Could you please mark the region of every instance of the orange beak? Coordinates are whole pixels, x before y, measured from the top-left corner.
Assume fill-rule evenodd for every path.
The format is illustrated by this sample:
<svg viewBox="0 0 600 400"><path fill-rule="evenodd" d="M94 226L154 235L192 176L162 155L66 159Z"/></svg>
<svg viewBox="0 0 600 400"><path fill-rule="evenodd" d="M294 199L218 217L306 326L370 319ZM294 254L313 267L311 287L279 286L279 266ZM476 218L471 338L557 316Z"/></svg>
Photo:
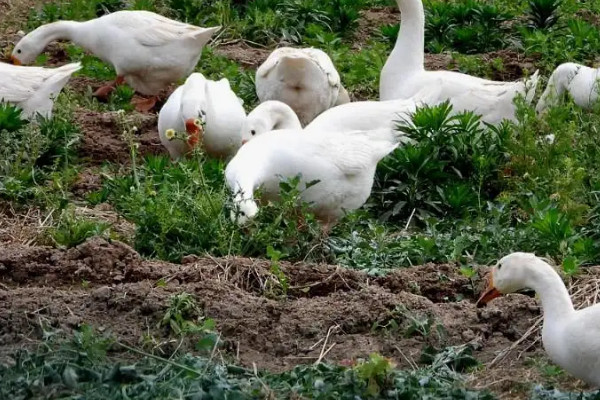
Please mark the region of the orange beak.
<svg viewBox="0 0 600 400"><path fill-rule="evenodd" d="M492 300L502 295L502 293L497 290L494 286L493 279L493 274L491 271L488 278L488 282L486 290L482 294L477 303L477 307L482 307Z"/></svg>
<svg viewBox="0 0 600 400"><path fill-rule="evenodd" d="M20 65L18 66L22 65L21 61L13 55L11 55L10 58L11 62L15 65Z"/></svg>
<svg viewBox="0 0 600 400"><path fill-rule="evenodd" d="M188 133L189 137L187 142L190 147L193 148L200 142L203 132L203 128L196 125L194 119L186 119L185 124L186 132Z"/></svg>

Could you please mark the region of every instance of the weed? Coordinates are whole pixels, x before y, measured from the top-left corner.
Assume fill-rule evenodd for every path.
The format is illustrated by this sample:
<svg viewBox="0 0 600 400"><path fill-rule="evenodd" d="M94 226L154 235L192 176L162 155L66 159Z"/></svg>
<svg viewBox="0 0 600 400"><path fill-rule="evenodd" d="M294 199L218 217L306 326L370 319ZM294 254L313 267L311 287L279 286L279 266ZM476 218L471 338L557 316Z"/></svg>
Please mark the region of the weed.
<svg viewBox="0 0 600 400"><path fill-rule="evenodd" d="M267 249L266 254L270 261L270 269L271 273L275 276L279 283L283 298L287 297L287 293L289 286L288 280L280 266L279 261L287 255L279 251L275 250L272 246L268 246Z"/></svg>
<svg viewBox="0 0 600 400"><path fill-rule="evenodd" d="M69 248L76 246L82 243L90 237L102 235L109 227L109 224L88 220L77 216L70 210L64 210L60 216L58 223L47 230L47 234L55 244Z"/></svg>
<svg viewBox="0 0 600 400"><path fill-rule="evenodd" d="M11 105L7 103L0 103L0 131L6 130L10 133L15 132L22 128L26 124L26 120L22 116L22 110L15 106Z"/></svg>

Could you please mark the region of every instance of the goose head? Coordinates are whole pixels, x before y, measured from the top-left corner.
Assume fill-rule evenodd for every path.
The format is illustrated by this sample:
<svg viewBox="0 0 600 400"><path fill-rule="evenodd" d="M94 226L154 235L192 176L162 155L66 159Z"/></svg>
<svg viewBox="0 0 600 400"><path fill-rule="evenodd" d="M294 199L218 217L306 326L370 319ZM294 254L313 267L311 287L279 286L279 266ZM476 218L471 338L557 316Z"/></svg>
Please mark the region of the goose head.
<svg viewBox="0 0 600 400"><path fill-rule="evenodd" d="M248 114L243 123L241 135L243 144L256 137L270 131L284 129L303 129L298 117L291 107L281 101L271 100L260 104Z"/></svg>
<svg viewBox="0 0 600 400"><path fill-rule="evenodd" d="M231 211L230 217L232 221L236 223L240 226L244 226L251 220L255 217L259 210L256 202L252 199L243 198L240 193L234 197L235 210Z"/></svg>
<svg viewBox="0 0 600 400"><path fill-rule="evenodd" d="M543 261L531 253L515 252L500 259L489 274L488 279L487 287L477 302L477 306L483 306L493 299L507 293L513 293L532 286L531 281L536 279L536 273L540 269L535 267L540 263L544 263Z"/></svg>
<svg viewBox="0 0 600 400"><path fill-rule="evenodd" d="M15 46L10 57L11 61L16 65L24 65L33 63L36 59L39 54L41 54L44 49L45 45L45 41L35 39L35 36L30 34L22 38Z"/></svg>
<svg viewBox="0 0 600 400"><path fill-rule="evenodd" d="M188 143L192 148L197 145L202 137L207 120L207 116L208 104L205 91L206 87L206 79L200 74L194 73L186 80L182 95L180 107L180 114L189 138Z"/></svg>

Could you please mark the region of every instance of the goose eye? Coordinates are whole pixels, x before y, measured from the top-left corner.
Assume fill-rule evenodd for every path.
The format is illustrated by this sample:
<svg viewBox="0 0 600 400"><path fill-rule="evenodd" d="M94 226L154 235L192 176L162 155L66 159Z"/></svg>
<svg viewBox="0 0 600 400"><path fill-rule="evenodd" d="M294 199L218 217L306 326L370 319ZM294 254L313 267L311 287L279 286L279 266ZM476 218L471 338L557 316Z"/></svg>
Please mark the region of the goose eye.
<svg viewBox="0 0 600 400"><path fill-rule="evenodd" d="M502 266L502 264L498 264L498 268L497 266L498 270L500 270Z"/></svg>
<svg viewBox="0 0 600 400"><path fill-rule="evenodd" d="M245 217L246 215L247 214L243 211L240 211L240 215Z"/></svg>
<svg viewBox="0 0 600 400"><path fill-rule="evenodd" d="M256 133L256 131L255 130L251 130L251 135L253 135L253 137Z"/></svg>

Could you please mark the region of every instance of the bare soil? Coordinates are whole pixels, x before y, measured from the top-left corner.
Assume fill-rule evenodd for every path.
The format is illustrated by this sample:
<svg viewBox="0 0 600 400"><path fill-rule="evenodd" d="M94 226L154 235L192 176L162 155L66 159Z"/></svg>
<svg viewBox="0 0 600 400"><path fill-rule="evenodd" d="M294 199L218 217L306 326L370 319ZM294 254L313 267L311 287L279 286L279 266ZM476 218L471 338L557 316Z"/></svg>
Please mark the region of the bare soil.
<svg viewBox="0 0 600 400"><path fill-rule="evenodd" d="M129 146L122 135L125 127L120 124L117 112L108 112L104 113L81 109L75 114L75 121L82 131L83 135L79 153L80 157L90 165L101 164L107 161L123 164L128 164L131 158ZM160 142L157 129L157 122L158 118L156 114L147 114L133 113L133 117L127 116L131 121L131 125L136 127L138 133L136 138L139 145L138 151L140 155L164 153L164 149ZM87 176L86 180L93 179Z"/></svg>
<svg viewBox="0 0 600 400"><path fill-rule="evenodd" d="M269 261L241 258L190 258L189 263L180 265L144 260L130 247L120 242L95 238L75 248L67 250L7 243L0 250L0 359L4 359L16 349L40 340L44 331L58 329L68 332L86 322L102 332L109 332L123 343L140 346L144 338L153 337L154 351L170 354L179 342L157 325L168 306L170 295L183 292L194 295L207 317L214 318L223 341L222 352L242 364L277 371L288 369L300 363L310 363L320 359L336 363L347 363L375 352L391 357L402 367L408 368L417 361L425 345L443 346L470 343L477 349L474 356L483 363L488 363L525 333L541 310L534 299L520 294L496 300L489 308L477 309L475 305L478 289L452 265L427 265L398 270L385 277L373 278L359 272L328 265L294 264L282 263L282 268L291 286L284 297L277 289L276 281L269 271ZM531 374L531 368L524 364L526 356L544 357L539 344L532 344L534 336L507 357L505 364ZM442 333L404 335L412 319L423 319L430 315ZM473 376L473 385L481 385L500 368L485 371L483 378ZM393 319L401 328L397 331L373 327L387 325ZM519 350L525 352L518 361Z"/></svg>

